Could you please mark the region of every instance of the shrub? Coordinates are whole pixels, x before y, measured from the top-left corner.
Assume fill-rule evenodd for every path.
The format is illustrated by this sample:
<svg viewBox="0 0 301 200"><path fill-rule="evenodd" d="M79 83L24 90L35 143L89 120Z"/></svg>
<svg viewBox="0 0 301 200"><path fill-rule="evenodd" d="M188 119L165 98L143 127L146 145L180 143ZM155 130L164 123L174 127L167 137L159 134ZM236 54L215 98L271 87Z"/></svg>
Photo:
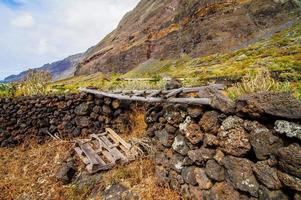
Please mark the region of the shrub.
<svg viewBox="0 0 301 200"><path fill-rule="evenodd" d="M19 84L16 91L16 95L19 96L39 95L43 95L48 93L48 85L52 78L50 73L46 71L42 71L30 70L27 74L23 81Z"/></svg>
<svg viewBox="0 0 301 200"><path fill-rule="evenodd" d="M240 82L236 84L232 87L228 88L227 92L230 98L234 99L242 95L246 94L259 92L276 91L289 91L290 89L290 84L288 83L284 83L278 82L272 78L270 72L267 70L260 70L256 73L257 72L250 72L242 78L241 82Z"/></svg>
<svg viewBox="0 0 301 200"><path fill-rule="evenodd" d="M5 97L14 96L16 89L15 84L5 84L1 83L0 86L0 97Z"/></svg>

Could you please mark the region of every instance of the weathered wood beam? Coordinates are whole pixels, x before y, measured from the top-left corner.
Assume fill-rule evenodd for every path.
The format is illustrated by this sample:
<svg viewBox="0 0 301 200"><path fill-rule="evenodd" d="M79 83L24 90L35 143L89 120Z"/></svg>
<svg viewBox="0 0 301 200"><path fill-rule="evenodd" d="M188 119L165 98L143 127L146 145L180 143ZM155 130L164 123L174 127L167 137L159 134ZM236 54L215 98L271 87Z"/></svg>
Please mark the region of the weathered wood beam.
<svg viewBox="0 0 301 200"><path fill-rule="evenodd" d="M124 100L139 101L151 103L176 103L185 104L204 105L210 105L210 99L208 98L172 98L166 99L158 97L149 97L131 96L118 94L110 93L94 90L82 88L78 89L82 92L89 93L97 95L104 96L117 99Z"/></svg>

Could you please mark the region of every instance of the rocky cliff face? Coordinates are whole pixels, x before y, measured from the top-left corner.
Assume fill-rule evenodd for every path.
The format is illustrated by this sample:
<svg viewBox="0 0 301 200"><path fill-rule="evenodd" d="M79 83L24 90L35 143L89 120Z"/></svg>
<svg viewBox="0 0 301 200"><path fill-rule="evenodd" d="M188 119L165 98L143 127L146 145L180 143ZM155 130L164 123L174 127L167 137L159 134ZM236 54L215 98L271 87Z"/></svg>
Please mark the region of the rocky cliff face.
<svg viewBox="0 0 301 200"><path fill-rule="evenodd" d="M112 72L119 72L123 73L132 69L151 58L160 59L176 58L182 54L188 54L193 57L228 51L245 45L249 42L262 36L290 20L291 16L290 14L297 6L295 1L252 0L142 0L135 9L126 15L115 30L107 36L98 44L90 49L85 53L84 58L78 65L76 70L75 75L95 73L99 71L107 73Z"/></svg>
<svg viewBox="0 0 301 200"><path fill-rule="evenodd" d="M82 54L76 54L71 56L70 56L62 60L54 62L50 64L46 64L41 67L36 69L37 70L42 70L49 71L52 75L53 79L56 80L62 79L73 75L74 73L76 64L79 62L82 57ZM11 75L4 79L4 82L16 82L20 81L27 75L28 71L29 70L26 70L17 75Z"/></svg>

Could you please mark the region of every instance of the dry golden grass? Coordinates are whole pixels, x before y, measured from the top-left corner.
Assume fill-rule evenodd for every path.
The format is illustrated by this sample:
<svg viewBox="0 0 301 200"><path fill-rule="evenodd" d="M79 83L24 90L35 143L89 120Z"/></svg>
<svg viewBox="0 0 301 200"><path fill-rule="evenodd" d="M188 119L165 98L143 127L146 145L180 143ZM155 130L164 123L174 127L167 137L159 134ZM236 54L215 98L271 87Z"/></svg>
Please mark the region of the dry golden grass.
<svg viewBox="0 0 301 200"><path fill-rule="evenodd" d="M130 117L131 126L130 130L131 129L128 133L121 135L126 141L128 141L132 138L141 138L145 136L146 132L147 124L145 123L144 116L145 111L141 108L137 107L135 111L131 113L129 117Z"/></svg>
<svg viewBox="0 0 301 200"><path fill-rule="evenodd" d="M179 195L176 191L158 186L157 182L157 178L155 176L155 164L151 158L142 158L124 166L119 166L111 170L104 174L102 181L104 181L105 185L110 185L116 183L122 184L132 189L133 192L139 195L142 199L149 200L166 200L171 199L175 200L180 199Z"/></svg>
<svg viewBox="0 0 301 200"><path fill-rule="evenodd" d="M82 186L77 185L77 182L65 186L58 182L55 177L58 170L61 165L61 162L65 160L72 148L72 143L67 141L51 141L42 145L35 144L35 141L27 141L23 145L15 148L0 148L0 200L25 199L46 199L63 200L67 199L74 200L88 199L95 190L102 190L109 185L116 183L120 183L132 189L134 193L139 195L143 199L149 200L154 199L158 200L162 199L180 199L179 195L174 191L158 186L155 175L155 165L151 156L142 158L128 164L119 166L102 174L102 178L98 181ZM145 136L146 125L144 121L144 116L142 111L138 109L131 116L133 132L121 135L125 139L129 140L133 138L141 138ZM81 162L76 164L80 174L84 170L84 166Z"/></svg>
<svg viewBox="0 0 301 200"><path fill-rule="evenodd" d="M7 149L5 148L0 148L0 192L0 200L21 199L65 199L68 197L64 197L65 188L54 179L61 160L63 160L68 153L71 144L69 142L59 141L53 141L43 145L32 144L32 145L25 144L19 147Z"/></svg>

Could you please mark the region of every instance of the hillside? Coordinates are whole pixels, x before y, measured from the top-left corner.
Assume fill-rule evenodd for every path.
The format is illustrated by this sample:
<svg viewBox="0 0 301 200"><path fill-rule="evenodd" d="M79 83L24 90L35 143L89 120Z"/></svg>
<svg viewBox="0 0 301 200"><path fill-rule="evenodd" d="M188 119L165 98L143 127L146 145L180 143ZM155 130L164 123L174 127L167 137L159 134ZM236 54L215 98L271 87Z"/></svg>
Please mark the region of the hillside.
<svg viewBox="0 0 301 200"><path fill-rule="evenodd" d="M133 11L129 12L121 21L116 29L108 35L99 43L86 52L83 59L77 66L75 75L90 74L97 72L102 72L107 73L111 72L126 73L140 64L151 59L170 59L179 58L181 55L186 54L192 57L196 57L218 53L225 53L245 46L263 36L270 34L295 17L296 1L251 0L239 0L234 1L224 0L189 1L171 0L142 0Z"/></svg>
<svg viewBox="0 0 301 200"><path fill-rule="evenodd" d="M301 99L301 29L300 18L296 18L294 22L287 23L283 28L275 33L259 40L253 44L235 51L194 58L187 55L182 56L177 59L166 59L162 60L156 59L152 59L142 64L125 74L105 75L101 72L89 75L82 75L59 81L52 83L52 88L54 91L67 92L67 91L78 92L78 87L94 87L105 90L160 88L164 87L165 81L160 77L175 77L184 79L183 84L188 87L201 85L213 82L230 84L238 82L246 75L263 70L268 70L277 83L285 85L287 89L292 92ZM135 81L135 78L150 78L151 76L158 81ZM133 79L133 81L128 81L123 79Z"/></svg>
<svg viewBox="0 0 301 200"><path fill-rule="evenodd" d="M62 60L54 62L50 64L49 63L42 66L43 67L36 68L36 70L45 70L51 73L54 80L56 80L63 79L68 77L73 76L75 69L75 65L78 63L82 56L82 54L77 54L70 56ZM20 81L25 77L28 72L28 70L22 72L17 75L13 75L9 76L4 79L4 82L8 83L11 82L16 82Z"/></svg>

